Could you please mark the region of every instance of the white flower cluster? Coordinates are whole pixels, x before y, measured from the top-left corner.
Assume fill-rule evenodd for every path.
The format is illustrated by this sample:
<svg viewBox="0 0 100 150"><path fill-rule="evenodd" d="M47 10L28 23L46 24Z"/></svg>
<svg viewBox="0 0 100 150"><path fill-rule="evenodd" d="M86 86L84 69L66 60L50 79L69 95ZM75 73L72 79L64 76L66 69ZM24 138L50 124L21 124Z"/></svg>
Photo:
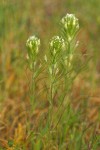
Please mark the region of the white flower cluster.
<svg viewBox="0 0 100 150"><path fill-rule="evenodd" d="M30 36L32 37L29 37L26 43L27 48L30 49L33 54L34 54L34 52L38 53L38 49L40 44L40 39L35 36Z"/></svg>
<svg viewBox="0 0 100 150"><path fill-rule="evenodd" d="M59 64L61 57L62 53L61 55L63 48L64 50L65 44L64 39L63 38L58 36L55 36L51 39L50 44L50 50L51 60L49 68L49 73L52 75L53 74L57 75L59 71L59 66L58 68ZM47 60L45 56L45 62Z"/></svg>
<svg viewBox="0 0 100 150"><path fill-rule="evenodd" d="M58 36L54 36L51 40L50 42L50 46L53 50L54 48L54 52L56 50L60 50L61 49L65 46L64 39L63 38Z"/></svg>
<svg viewBox="0 0 100 150"><path fill-rule="evenodd" d="M64 28L64 30L66 33L67 39L69 43L71 40L72 40L76 33L79 29L79 24L78 20L75 16L74 14L67 14L66 16L62 18L61 22Z"/></svg>

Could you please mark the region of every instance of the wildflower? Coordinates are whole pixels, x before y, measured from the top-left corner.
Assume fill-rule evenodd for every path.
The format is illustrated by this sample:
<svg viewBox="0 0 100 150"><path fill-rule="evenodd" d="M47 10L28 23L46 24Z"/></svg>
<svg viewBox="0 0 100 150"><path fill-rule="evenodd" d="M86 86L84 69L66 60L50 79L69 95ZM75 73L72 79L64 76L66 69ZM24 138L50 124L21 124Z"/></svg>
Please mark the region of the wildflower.
<svg viewBox="0 0 100 150"><path fill-rule="evenodd" d="M54 56L58 51L59 51L64 48L65 43L64 45L64 39L63 38L58 36L54 36L51 40L50 43L50 47L53 51Z"/></svg>
<svg viewBox="0 0 100 150"><path fill-rule="evenodd" d="M68 42L70 42L72 40L79 29L79 24L78 20L75 16L74 14L67 14L66 16L62 18L61 23L64 30L62 30L66 33L64 34L66 37Z"/></svg>
<svg viewBox="0 0 100 150"><path fill-rule="evenodd" d="M28 54L29 58L33 58L37 55L39 51L40 39L35 36L30 36L32 37L29 37L26 43L26 45L28 49Z"/></svg>

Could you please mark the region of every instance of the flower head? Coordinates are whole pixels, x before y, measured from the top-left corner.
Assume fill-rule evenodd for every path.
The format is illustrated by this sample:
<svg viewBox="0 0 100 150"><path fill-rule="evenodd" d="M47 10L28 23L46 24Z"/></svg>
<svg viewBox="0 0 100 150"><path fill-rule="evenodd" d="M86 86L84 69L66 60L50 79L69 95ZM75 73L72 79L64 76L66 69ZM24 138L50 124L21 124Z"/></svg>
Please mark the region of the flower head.
<svg viewBox="0 0 100 150"><path fill-rule="evenodd" d="M64 45L65 45L64 40L63 38L58 36L55 36L51 39L50 44L50 48L53 49L53 53L56 54L56 52L62 49L63 49Z"/></svg>
<svg viewBox="0 0 100 150"><path fill-rule="evenodd" d="M66 16L61 19L62 27L63 27L65 32L66 32L65 35L66 33L67 41L70 42L72 40L76 33L79 29L79 24L78 20L75 16L74 14L67 14Z"/></svg>
<svg viewBox="0 0 100 150"><path fill-rule="evenodd" d="M38 52L40 43L40 39L35 36L30 36L32 37L29 37L26 43L26 45L28 49L28 54L30 58L33 54L34 55L38 54Z"/></svg>

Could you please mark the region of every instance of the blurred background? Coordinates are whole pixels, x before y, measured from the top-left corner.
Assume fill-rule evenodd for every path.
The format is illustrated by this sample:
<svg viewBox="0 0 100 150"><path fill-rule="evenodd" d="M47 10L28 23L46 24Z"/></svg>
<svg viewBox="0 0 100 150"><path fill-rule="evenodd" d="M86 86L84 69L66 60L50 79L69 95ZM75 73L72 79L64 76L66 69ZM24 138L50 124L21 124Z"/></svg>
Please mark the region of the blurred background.
<svg viewBox="0 0 100 150"><path fill-rule="evenodd" d="M16 111L11 109L17 104L20 104L25 102L27 98L27 94L28 88L26 78L25 63L26 53L27 53L25 44L28 37L34 34L38 36L41 40L42 45L41 48L41 57L46 50L48 45L49 41L53 35L56 35L59 31L59 22L62 17L67 13L72 13L76 15L79 19L80 25L80 30L78 36L79 41L80 39L80 44L79 48L84 54L88 52L91 57L90 69L86 71L86 75L88 71L91 76L89 79L91 83L89 87L96 97L99 95L100 91L100 0L43 0L0 0L0 108L3 112L0 112L0 118L7 118L7 112L12 111L13 116L8 117L9 119L4 120L9 124L7 121L8 120L12 121L15 114L16 117ZM96 105L100 104L100 99L94 99L97 100ZM82 84L78 84L78 91Z"/></svg>

